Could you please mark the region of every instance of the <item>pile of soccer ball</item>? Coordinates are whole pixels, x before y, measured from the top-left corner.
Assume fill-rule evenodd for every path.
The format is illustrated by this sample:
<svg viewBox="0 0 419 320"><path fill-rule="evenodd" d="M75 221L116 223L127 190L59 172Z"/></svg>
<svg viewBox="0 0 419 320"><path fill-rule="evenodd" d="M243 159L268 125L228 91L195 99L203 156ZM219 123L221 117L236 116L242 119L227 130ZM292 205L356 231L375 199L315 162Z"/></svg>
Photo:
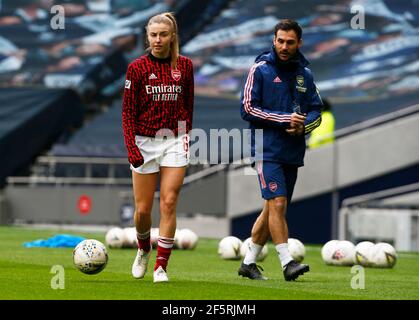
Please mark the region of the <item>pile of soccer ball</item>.
<svg viewBox="0 0 419 320"><path fill-rule="evenodd" d="M243 259L249 249L249 243L251 239L250 237L243 241L238 238L234 236L228 236L223 238L219 241L218 248L218 253L220 257L225 260L234 260ZM305 247L302 242L297 239L293 238L288 238L288 248L292 257L295 261L300 262L304 259L305 253ZM263 261L267 257L268 253L268 246L265 244L257 257L257 261Z"/></svg>
<svg viewBox="0 0 419 320"><path fill-rule="evenodd" d="M397 258L397 253L394 247L388 243L380 242L375 244L369 241L364 241L359 243L355 246L352 242L345 240L331 240L322 247L321 254L324 262L328 265L350 266L357 264L367 267L392 268L396 264Z"/></svg>
<svg viewBox="0 0 419 320"><path fill-rule="evenodd" d="M118 227L111 227L107 232L105 236L105 240L108 247L113 248L137 248L137 240L136 231L135 227L122 228ZM189 229L185 228L183 229L176 229L175 238L174 249L194 249L197 245L199 238L197 234ZM157 242L159 234L159 228L151 228L150 233L150 237L151 243L154 248L157 246Z"/></svg>

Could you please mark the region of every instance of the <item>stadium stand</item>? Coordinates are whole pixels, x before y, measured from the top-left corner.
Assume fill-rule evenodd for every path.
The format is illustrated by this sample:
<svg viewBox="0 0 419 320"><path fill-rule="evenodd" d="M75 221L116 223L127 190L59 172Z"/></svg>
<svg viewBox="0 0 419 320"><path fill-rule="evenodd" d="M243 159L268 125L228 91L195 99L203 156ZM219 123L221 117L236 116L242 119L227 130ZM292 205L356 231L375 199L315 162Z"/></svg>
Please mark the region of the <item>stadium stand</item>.
<svg viewBox="0 0 419 320"><path fill-rule="evenodd" d="M4 185L6 177L13 174L28 174L28 167L34 159L40 152L44 151L45 147L52 144L58 136L66 132L72 128L80 127L82 123L84 114L84 107L78 95L69 89L54 89L40 88L36 89L20 88L0 88L0 152L1 156L0 181L0 186Z"/></svg>
<svg viewBox="0 0 419 320"><path fill-rule="evenodd" d="M214 18L218 16L221 11L233 1L226 0L202 0L200 1L184 1L177 5L177 18L179 29L181 30L180 39L181 44L185 43L195 36L207 25L211 23Z"/></svg>
<svg viewBox="0 0 419 320"><path fill-rule="evenodd" d="M85 1L67 2L61 5L65 13L62 27L54 27L53 22L57 14L50 13L50 3L45 4L37 1L15 2L11 5L2 8L0 23L0 40L2 44L0 76L0 85L8 87L13 86L39 86L51 88L73 88L83 97L90 93L94 99L98 97L90 92L100 92L103 87L120 78L126 70L127 64L126 60L121 53L130 51L134 49L140 32L140 26L153 14L170 8L164 1L153 2L141 1L131 5L125 1L116 1L110 6L95 6L93 2Z"/></svg>
<svg viewBox="0 0 419 320"><path fill-rule="evenodd" d="M351 3L345 0L335 1L307 0L303 5L298 1L261 0L256 2L251 0L240 0L234 2L198 35L185 44L182 51L193 58L196 71L196 93L204 96L229 97L237 98L250 68L259 53L268 49L272 43L272 29L277 20L283 18L294 18L303 26L303 44L302 51L311 63L310 67L322 96L328 97L333 105L338 129L411 105L418 102L418 61L419 55L417 33L419 21L419 5L409 0L397 1L368 1L362 2L365 13L366 28L360 29L351 29L351 21L355 14L351 12Z"/></svg>
<svg viewBox="0 0 419 320"><path fill-rule="evenodd" d="M322 95L329 98L333 105L337 129L406 107L417 102L417 63L417 43L407 44L417 24L416 8L402 1L397 4L378 1L366 6L368 29L356 30L350 28L351 15L349 6L345 2L317 1L307 1L304 6L295 6L293 1L280 1L264 0L260 3L245 0L237 1L209 1L210 6L185 1L179 5L178 20L186 27L181 29L183 39L189 39L205 21L206 27L183 46L182 52L193 57L197 97L194 118L194 126L208 133L211 128L242 129L247 126L238 116L238 97L248 71L256 55L270 46L273 26L285 11L288 16L299 20L304 29L304 51L308 57ZM112 122L107 123L103 135L111 140L101 139L97 133L103 120L97 119L98 123L88 126L75 135L66 145L61 143L52 149L50 155L103 156L124 156L122 140L115 141L109 132L120 133L119 120L114 123L115 129L110 127ZM116 101L102 117L112 114L117 115L120 102ZM394 39L400 39L401 45L395 46ZM375 49L376 55L366 54ZM97 138L93 147L91 137ZM334 44L340 38L342 45ZM198 6L207 10L196 10ZM393 47L385 49L387 43Z"/></svg>

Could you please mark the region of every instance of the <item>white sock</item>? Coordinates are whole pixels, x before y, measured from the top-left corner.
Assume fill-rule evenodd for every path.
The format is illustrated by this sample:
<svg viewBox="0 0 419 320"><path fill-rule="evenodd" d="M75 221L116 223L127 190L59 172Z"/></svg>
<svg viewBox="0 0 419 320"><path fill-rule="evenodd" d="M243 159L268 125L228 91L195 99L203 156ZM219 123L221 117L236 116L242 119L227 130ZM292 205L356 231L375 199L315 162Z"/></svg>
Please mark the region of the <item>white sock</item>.
<svg viewBox="0 0 419 320"><path fill-rule="evenodd" d="M278 244L275 246L277 253L278 253L282 268L284 269L285 266L293 259L288 249L288 243L281 243L283 244Z"/></svg>
<svg viewBox="0 0 419 320"><path fill-rule="evenodd" d="M253 241L251 239L248 243L248 248L247 252L243 261L244 264L248 265L252 263L256 263L257 257L261 251L263 247L263 246L253 243Z"/></svg>

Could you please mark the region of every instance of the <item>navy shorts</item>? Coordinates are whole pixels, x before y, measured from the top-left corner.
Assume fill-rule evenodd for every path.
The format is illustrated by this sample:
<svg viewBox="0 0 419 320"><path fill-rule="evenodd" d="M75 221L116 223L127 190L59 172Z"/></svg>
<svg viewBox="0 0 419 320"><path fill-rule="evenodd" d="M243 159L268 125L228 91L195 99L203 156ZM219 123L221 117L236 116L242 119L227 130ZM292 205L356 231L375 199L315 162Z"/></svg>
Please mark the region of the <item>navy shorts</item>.
<svg viewBox="0 0 419 320"><path fill-rule="evenodd" d="M263 199L267 200L272 199L279 196L283 196L287 198L289 204L290 203L294 188L297 178L298 166L282 164L277 162L265 161L259 161L254 164L258 174L259 183Z"/></svg>

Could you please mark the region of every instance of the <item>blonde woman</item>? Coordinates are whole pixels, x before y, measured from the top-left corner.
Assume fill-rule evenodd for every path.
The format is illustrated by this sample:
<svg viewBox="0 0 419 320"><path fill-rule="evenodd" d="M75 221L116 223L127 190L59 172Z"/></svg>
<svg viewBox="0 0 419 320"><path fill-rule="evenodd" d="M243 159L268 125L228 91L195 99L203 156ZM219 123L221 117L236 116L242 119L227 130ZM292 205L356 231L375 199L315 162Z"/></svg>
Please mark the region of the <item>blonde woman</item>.
<svg viewBox="0 0 419 320"><path fill-rule="evenodd" d="M167 267L173 246L176 227L176 206L189 158L189 140L188 133L192 127L192 121L194 98L194 87L193 66L190 59L179 54L179 39L176 19L172 13L163 13L150 18L146 27L148 45L148 52L131 63L128 67L126 76L122 112L124 138L131 170L135 203L135 226L137 231L138 249L132 268L132 277L140 279L145 276L152 248L150 244L151 213L155 191L160 177L160 217L157 253L153 276L153 282L168 282Z"/></svg>

